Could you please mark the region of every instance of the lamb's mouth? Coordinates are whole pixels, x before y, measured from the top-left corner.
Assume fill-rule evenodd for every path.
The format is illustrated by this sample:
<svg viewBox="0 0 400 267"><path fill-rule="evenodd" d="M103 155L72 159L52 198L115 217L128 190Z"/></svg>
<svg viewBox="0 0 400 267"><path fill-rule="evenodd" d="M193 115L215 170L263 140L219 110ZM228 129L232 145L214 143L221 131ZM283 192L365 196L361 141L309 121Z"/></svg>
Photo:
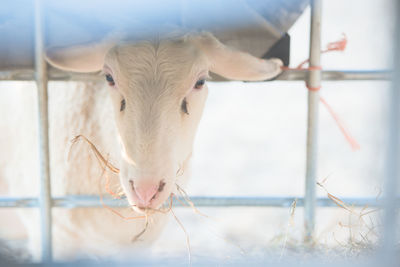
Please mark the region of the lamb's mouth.
<svg viewBox="0 0 400 267"><path fill-rule="evenodd" d="M151 215L155 213L156 212L155 210L151 208L147 208L139 207L135 205L136 206L132 206L133 210L138 213L141 214Z"/></svg>
<svg viewBox="0 0 400 267"><path fill-rule="evenodd" d="M172 192L169 197L162 203L156 208L148 207L140 207L135 204L131 205L132 209L136 212L140 214L151 215L155 213L168 213L170 210L172 206L172 199L174 195Z"/></svg>

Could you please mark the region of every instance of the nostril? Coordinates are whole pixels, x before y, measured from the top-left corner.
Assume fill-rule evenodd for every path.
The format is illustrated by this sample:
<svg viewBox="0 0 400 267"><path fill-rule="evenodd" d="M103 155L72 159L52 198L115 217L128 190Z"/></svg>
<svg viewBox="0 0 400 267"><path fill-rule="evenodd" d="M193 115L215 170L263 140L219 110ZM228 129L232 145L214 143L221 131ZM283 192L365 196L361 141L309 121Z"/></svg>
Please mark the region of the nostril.
<svg viewBox="0 0 400 267"><path fill-rule="evenodd" d="M129 184L130 184L132 192L133 191L135 191L134 183L133 180L129 180Z"/></svg>
<svg viewBox="0 0 400 267"><path fill-rule="evenodd" d="M166 184L163 180L161 182L160 180L159 189L158 187L158 192L162 192L163 191Z"/></svg>

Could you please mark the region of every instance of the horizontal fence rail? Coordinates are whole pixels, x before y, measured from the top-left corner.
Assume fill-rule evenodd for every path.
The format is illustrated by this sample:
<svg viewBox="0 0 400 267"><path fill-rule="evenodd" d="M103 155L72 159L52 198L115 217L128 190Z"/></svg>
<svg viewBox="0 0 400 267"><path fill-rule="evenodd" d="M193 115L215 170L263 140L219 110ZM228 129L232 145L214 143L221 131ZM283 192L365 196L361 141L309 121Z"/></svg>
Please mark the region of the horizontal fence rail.
<svg viewBox="0 0 400 267"><path fill-rule="evenodd" d="M323 70L321 80L330 81L359 80L391 80L392 76L392 70ZM82 73L66 72L52 68L48 72L48 80L55 81L97 81L104 78L99 73ZM11 71L0 71L0 81L30 81L34 80L35 73L34 70L13 70ZM307 79L308 71L306 70L285 70L274 80L285 81L303 81Z"/></svg>
<svg viewBox="0 0 400 267"><path fill-rule="evenodd" d="M290 207L296 200L296 207L304 207L304 197L250 197L246 196L224 197L212 197L194 196L189 198L195 206L200 207ZM103 207L99 196L70 195L72 196L60 197L56 197L52 199L52 207L70 208L87 207L85 208ZM0 208L34 208L38 207L38 198L0 197ZM379 207L383 206L384 199L368 198L351 198L345 197L340 199L350 207ZM115 199L108 197L104 197L103 201L107 206L124 208L129 206L126 198L119 199ZM328 198L316 198L316 206L321 207L338 207L335 202ZM182 205L186 201L182 198L179 198L180 201L174 201L173 207L189 207ZM400 204L400 197L397 198L397 203Z"/></svg>
<svg viewBox="0 0 400 267"><path fill-rule="evenodd" d="M325 81L348 81L377 80L391 80L392 76L392 70L323 70L321 73L321 79ZM285 70L282 74L277 77L276 80L285 81L303 81L307 79L308 71L306 70Z"/></svg>

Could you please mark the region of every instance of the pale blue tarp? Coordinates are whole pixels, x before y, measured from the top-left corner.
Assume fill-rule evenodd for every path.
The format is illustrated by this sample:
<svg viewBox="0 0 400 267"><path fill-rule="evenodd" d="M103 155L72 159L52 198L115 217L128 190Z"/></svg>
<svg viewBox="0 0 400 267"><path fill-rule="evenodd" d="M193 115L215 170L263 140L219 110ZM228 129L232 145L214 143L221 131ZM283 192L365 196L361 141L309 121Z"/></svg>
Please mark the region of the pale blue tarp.
<svg viewBox="0 0 400 267"><path fill-rule="evenodd" d="M133 1L119 0L65 0L63 1L44 1L44 7L46 42L48 46L60 46L91 42L99 40L111 32L123 32L133 39L142 39L149 35L158 34L163 30L168 31L174 28L189 31L199 31L204 30L213 32L222 42L246 51L258 56L265 54L295 22L308 4L309 0L160 0ZM33 0L14 0L3 2L0 6L0 70L32 68L33 64L33 34L34 30L33 5Z"/></svg>

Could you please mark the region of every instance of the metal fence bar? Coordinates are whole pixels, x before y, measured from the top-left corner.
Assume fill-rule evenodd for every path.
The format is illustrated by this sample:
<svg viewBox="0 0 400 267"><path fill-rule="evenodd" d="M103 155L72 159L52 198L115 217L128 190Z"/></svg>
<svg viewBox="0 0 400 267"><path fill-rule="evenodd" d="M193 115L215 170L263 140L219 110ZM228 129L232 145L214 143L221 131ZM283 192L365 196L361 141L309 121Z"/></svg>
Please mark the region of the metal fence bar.
<svg viewBox="0 0 400 267"><path fill-rule="evenodd" d="M304 207L304 198L292 196L288 197L256 197L258 196L250 197L246 196L240 197L197 196L196 196L189 197L197 207L290 207L295 200L296 202L296 207ZM69 196L52 198L52 207L70 208L87 207L102 207L99 196L83 195L73 195ZM0 208L35 208L39 206L39 202L37 198L0 197ZM358 198L354 197L342 197L341 200L349 206L364 208L365 207L383 207L384 201L383 199L378 200L373 197ZM128 203L126 199L114 199L110 197L104 197L104 203L109 206L114 207L128 207ZM337 207L337 204L328 198L316 198L316 206L321 207ZM181 202L175 200L173 206L182 207L188 207L181 204L185 200L180 198ZM400 197L397 197L395 203L400 204Z"/></svg>
<svg viewBox="0 0 400 267"><path fill-rule="evenodd" d="M392 70L323 70L321 73L321 79L325 81L347 81L352 80L350 81L371 80L390 80L392 76ZM308 70L285 70L282 74L278 76L275 80L284 81L303 81L307 79L308 75Z"/></svg>
<svg viewBox="0 0 400 267"><path fill-rule="evenodd" d="M315 69L309 71L309 76L307 82L307 86L310 90L308 92L308 114L307 137L306 173L305 190L305 201L304 205L305 211L304 219L305 227L305 242L309 241L313 239L315 224L316 177L317 167L318 123L319 97L318 87L319 89L321 82L321 70L317 68L320 66L320 56L321 30L320 30L322 6L322 0L311 0L311 20L310 43L310 67L315 67ZM315 88L312 91L311 88Z"/></svg>
<svg viewBox="0 0 400 267"><path fill-rule="evenodd" d="M323 70L321 80L332 81L359 80L391 80L392 72L391 70ZM102 76L96 73L81 73L67 72L51 68L48 71L48 79L52 81L100 81L105 79ZM30 81L34 80L35 72L32 70L27 69L25 70L18 70L0 71L0 81ZM308 70L287 70L274 79L280 81L305 81L308 76Z"/></svg>
<svg viewBox="0 0 400 267"><path fill-rule="evenodd" d="M44 26L42 12L42 0L35 0L34 14L35 34L35 58L36 80L38 95L38 101L39 123L38 127L39 131L39 147L40 169L40 189L39 204L40 210L41 230L42 262L49 262L52 258L52 229L51 206L50 170L49 163L49 156L48 113L48 103L47 86L48 82L47 77L47 68L44 56L44 37L43 30Z"/></svg>
<svg viewBox="0 0 400 267"><path fill-rule="evenodd" d="M395 260L397 241L398 228L397 219L399 204L395 200L398 193L398 188L400 181L400 171L399 167L400 159L400 81L400 50L399 52L400 44L400 5L399 1L396 1L396 28L393 54L394 52L395 73L390 91L388 95L388 112L387 145L387 153L385 163L386 163L385 192L385 208L383 234L383 245L384 253L389 254L387 258L391 260Z"/></svg>

